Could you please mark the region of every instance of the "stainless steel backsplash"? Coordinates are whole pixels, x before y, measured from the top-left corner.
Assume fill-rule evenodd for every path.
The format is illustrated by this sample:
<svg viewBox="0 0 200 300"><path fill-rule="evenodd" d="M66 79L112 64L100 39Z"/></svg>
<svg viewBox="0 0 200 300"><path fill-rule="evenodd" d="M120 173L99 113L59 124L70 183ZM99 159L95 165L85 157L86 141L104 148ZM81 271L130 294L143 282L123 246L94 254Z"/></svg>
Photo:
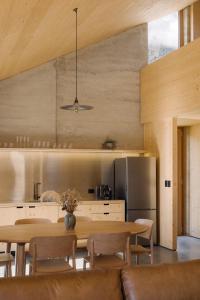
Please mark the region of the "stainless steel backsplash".
<svg viewBox="0 0 200 300"><path fill-rule="evenodd" d="M58 192L62 192L69 188L76 188L84 199L90 200L95 198L94 194L88 194L88 189L93 188L97 185L104 184L109 184L113 189L113 160L122 156L120 153L74 153L60 152L24 151L15 151L0 151L0 202L27 202L34 201L34 183L41 182L41 186L39 188L39 193L49 190L54 190Z"/></svg>

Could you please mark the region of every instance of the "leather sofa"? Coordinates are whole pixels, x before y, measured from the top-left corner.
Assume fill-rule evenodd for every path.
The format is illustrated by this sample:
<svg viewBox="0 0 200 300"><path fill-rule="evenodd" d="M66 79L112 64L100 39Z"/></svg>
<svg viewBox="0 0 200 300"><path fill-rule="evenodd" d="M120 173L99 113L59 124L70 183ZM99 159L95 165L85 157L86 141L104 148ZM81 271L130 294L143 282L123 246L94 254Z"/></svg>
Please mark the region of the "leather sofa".
<svg viewBox="0 0 200 300"><path fill-rule="evenodd" d="M0 300L88 300L92 299L97 300L121 300L123 299L134 300L195 300L200 299L200 260L194 260L194 261L171 264L140 266L119 270L72 272L65 274L55 275L33 276L0 279Z"/></svg>

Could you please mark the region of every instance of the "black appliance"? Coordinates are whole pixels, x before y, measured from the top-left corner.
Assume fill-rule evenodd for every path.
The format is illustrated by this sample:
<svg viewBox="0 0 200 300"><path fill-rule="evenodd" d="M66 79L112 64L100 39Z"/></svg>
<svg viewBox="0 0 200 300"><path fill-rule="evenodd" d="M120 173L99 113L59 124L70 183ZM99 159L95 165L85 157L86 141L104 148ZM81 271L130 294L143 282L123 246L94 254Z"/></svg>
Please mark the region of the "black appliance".
<svg viewBox="0 0 200 300"><path fill-rule="evenodd" d="M112 198L112 190L110 186L108 185L98 185L100 186L96 186L95 191L95 195L97 200L111 200Z"/></svg>

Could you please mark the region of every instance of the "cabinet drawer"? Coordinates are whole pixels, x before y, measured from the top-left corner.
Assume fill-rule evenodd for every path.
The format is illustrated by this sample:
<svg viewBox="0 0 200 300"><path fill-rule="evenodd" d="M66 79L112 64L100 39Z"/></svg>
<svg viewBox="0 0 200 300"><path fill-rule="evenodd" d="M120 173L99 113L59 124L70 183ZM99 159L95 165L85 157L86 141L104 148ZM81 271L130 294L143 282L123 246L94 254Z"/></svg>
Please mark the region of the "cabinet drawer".
<svg viewBox="0 0 200 300"><path fill-rule="evenodd" d="M111 204L105 202L105 203L97 205L96 204L91 206L91 213L109 212L116 212L114 213L120 212L118 213L123 212L123 205L121 204L115 204L111 203Z"/></svg>
<svg viewBox="0 0 200 300"><path fill-rule="evenodd" d="M83 212L87 213L91 212L91 206L93 205L78 205L76 209L77 212Z"/></svg>
<svg viewBox="0 0 200 300"><path fill-rule="evenodd" d="M101 221L124 221L124 218L122 213L112 213L107 212L103 213L95 213L91 214L91 216L92 220L96 221L100 220L99 221L103 220Z"/></svg>

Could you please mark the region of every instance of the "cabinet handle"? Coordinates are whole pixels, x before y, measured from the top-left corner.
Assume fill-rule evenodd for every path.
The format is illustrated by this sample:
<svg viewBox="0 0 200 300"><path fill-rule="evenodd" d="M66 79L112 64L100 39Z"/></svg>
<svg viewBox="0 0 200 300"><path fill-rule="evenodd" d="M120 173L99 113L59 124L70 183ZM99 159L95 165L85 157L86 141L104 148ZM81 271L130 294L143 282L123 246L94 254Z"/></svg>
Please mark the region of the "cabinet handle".
<svg viewBox="0 0 200 300"><path fill-rule="evenodd" d="M19 209L23 208L23 206L18 206L15 208Z"/></svg>
<svg viewBox="0 0 200 300"><path fill-rule="evenodd" d="M35 206L29 206L29 208L35 208Z"/></svg>
<svg viewBox="0 0 200 300"><path fill-rule="evenodd" d="M109 215L109 212L105 212L107 213L104 213L104 215Z"/></svg>
<svg viewBox="0 0 200 300"><path fill-rule="evenodd" d="M105 206L109 206L111 204L107 203L104 203Z"/></svg>

